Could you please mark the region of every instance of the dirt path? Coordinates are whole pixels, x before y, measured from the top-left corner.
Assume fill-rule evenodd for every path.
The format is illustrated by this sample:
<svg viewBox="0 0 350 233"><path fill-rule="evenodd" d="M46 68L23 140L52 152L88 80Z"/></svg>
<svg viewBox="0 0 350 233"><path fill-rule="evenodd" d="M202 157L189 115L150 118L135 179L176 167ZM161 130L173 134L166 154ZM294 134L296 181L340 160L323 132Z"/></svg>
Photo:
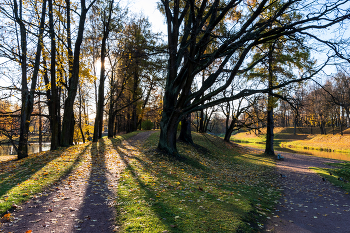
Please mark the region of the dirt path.
<svg viewBox="0 0 350 233"><path fill-rule="evenodd" d="M118 231L118 226L115 225L116 221L116 211L115 204L118 198L115 192L118 184L119 177L125 166L119 153L127 154L129 150L136 150L133 146L143 142L148 138L152 131L140 133L133 137L120 143L113 143L109 140L102 140L91 145L90 150L86 155L85 162L69 175L60 181L58 185L54 186L42 193L37 194L34 198L17 209L13 214L15 220L10 223L6 223L0 228L0 232L4 232L23 233L30 230L34 233L39 232L56 232L69 233L73 232L92 233L100 232L105 233Z"/></svg>
<svg viewBox="0 0 350 233"><path fill-rule="evenodd" d="M334 160L297 154L286 153L280 152L286 159L277 163L277 175L284 174L285 178L280 178L281 185L280 185L283 195L276 207L271 218L267 223L265 227L265 232L276 232L281 233L286 232L291 233L331 233L335 232L340 233L350 233L350 195L341 189L336 187L327 181L323 181L321 177L308 168L311 167L317 167L330 168L324 163L335 163L340 161Z"/></svg>

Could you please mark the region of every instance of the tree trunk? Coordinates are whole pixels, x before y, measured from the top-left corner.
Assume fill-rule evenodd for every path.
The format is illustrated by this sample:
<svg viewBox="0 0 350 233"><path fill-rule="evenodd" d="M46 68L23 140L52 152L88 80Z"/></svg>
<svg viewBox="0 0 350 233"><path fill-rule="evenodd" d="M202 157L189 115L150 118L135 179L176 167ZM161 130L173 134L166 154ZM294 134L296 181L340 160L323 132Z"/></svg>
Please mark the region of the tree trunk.
<svg viewBox="0 0 350 233"><path fill-rule="evenodd" d="M224 136L224 141L230 142L231 134L232 136L233 131L236 121L235 119L238 119L236 118L234 119L232 119L232 120L229 127L226 127L225 138ZM229 119L229 114L228 117Z"/></svg>
<svg viewBox="0 0 350 233"><path fill-rule="evenodd" d="M188 144L193 144L193 140L191 134L191 114L186 115L181 121L181 127L180 134L178 140L184 142Z"/></svg>
<svg viewBox="0 0 350 233"><path fill-rule="evenodd" d="M58 111L58 105L57 107L58 100L58 96L56 82L56 51L55 34L54 30L53 11L53 0L49 0L49 29L51 41L51 72L50 70L51 78L51 106L50 104L52 116L50 116L52 125L51 126L51 150L56 150L59 145L58 130L59 132L58 115L57 117Z"/></svg>
<svg viewBox="0 0 350 233"><path fill-rule="evenodd" d="M272 155L274 155L274 150L273 145L274 135L273 131L274 127L273 110L273 97L272 95L273 93L271 89L268 93L267 114L267 126L266 143L265 154ZM273 60L272 54L273 52L273 46L271 45L269 49L269 53L268 58L269 62L268 66L269 70L268 84L270 89L273 85L273 66L272 68Z"/></svg>
<svg viewBox="0 0 350 233"><path fill-rule="evenodd" d="M138 97L137 95L137 91L139 82L139 76L137 66L135 70L133 82L132 97L132 101L133 103L131 107L132 109L131 119L130 126L130 131L132 132L137 130L137 124L138 120L137 113L137 103L136 101ZM136 62L136 66L138 65L138 62Z"/></svg>
<svg viewBox="0 0 350 233"><path fill-rule="evenodd" d="M293 134L296 135L296 131L297 121L297 116L295 116L294 123L294 129Z"/></svg>
<svg viewBox="0 0 350 233"><path fill-rule="evenodd" d="M265 154L272 155L274 155L274 150L273 145L274 135L273 131L274 127L273 117L272 96L269 95L268 99L268 103L267 120L267 128L266 141L266 145Z"/></svg>
<svg viewBox="0 0 350 233"><path fill-rule="evenodd" d="M82 8L80 17L79 26L77 37L74 49L74 57L72 67L70 70L70 74L69 85L67 91L68 91L68 95L65 101L62 127L61 142L61 146L68 146L73 144L74 126L74 101L76 96L79 77L80 48L83 40L83 35L86 16L88 9L86 9L85 4L82 4Z"/></svg>
<svg viewBox="0 0 350 233"><path fill-rule="evenodd" d="M179 155L176 146L176 139L177 129L179 121L179 115L174 112L170 111L163 111L162 118L160 124L160 136L159 141L158 148L166 153L175 157L179 157ZM166 109L165 107L164 110Z"/></svg>
<svg viewBox="0 0 350 233"><path fill-rule="evenodd" d="M20 60L21 64L22 78L21 108L20 131L20 135L18 149L18 159L24 158L28 156L28 140L30 120L33 109L34 97L35 88L36 88L38 74L40 66L40 62L42 46L42 41L44 29L45 16L46 8L46 1L43 1L42 6L42 12L41 19L39 27L39 32L33 74L31 81L31 87L28 91L27 80L27 46L26 29L23 21L22 20L22 1L20 1L20 5L18 10L17 0L14 0L14 14L15 20L18 24L20 28L21 50L21 55Z"/></svg>
<svg viewBox="0 0 350 233"><path fill-rule="evenodd" d="M176 143L177 125L179 124L174 124L172 125L168 122L162 122L161 120L160 127L161 128L159 141L158 148L166 153L175 157L179 157L179 155L176 147Z"/></svg>
<svg viewBox="0 0 350 233"><path fill-rule="evenodd" d="M42 152L42 116L41 118L42 111L41 107L40 94L39 97L39 101L38 105L39 113L39 152Z"/></svg>
<svg viewBox="0 0 350 233"><path fill-rule="evenodd" d="M109 35L111 18L113 6L113 0L110 3L109 9L109 13L107 21L106 20L106 16L104 13L103 24L103 34L101 52L101 65L100 80L98 96L97 110L94 127L94 134L93 141L96 142L100 138L102 138L103 119L104 101L104 94L105 72L105 67L106 47L106 43Z"/></svg>

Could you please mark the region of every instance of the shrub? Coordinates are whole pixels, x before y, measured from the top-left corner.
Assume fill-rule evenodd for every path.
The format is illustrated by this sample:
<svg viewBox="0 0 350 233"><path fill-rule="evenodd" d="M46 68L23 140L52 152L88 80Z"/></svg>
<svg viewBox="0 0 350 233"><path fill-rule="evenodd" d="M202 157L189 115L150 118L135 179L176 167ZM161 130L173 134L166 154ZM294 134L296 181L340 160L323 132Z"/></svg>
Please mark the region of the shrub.
<svg viewBox="0 0 350 233"><path fill-rule="evenodd" d="M150 130L152 129L154 125L152 121L150 120L146 120L142 122L141 126L143 130Z"/></svg>

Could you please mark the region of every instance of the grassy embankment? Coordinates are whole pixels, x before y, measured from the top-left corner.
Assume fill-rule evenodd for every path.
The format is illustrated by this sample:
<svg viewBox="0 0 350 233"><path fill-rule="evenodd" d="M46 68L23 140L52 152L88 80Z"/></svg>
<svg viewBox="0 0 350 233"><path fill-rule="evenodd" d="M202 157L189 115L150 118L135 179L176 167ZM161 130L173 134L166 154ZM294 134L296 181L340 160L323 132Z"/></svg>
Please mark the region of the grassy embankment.
<svg viewBox="0 0 350 233"><path fill-rule="evenodd" d="M119 197L118 201L119 221L122 232L255 232L259 231L279 196L277 191L274 169L275 164L272 158L268 157L224 143L222 139L210 135L192 134L197 147L193 147L180 143L178 145L179 153L185 158L181 161L169 158L156 150L159 133L154 133L148 140L141 150L133 149L124 155L132 159L126 160L127 166L120 180L118 191Z"/></svg>
<svg viewBox="0 0 350 233"><path fill-rule="evenodd" d="M313 130L315 134L307 134L307 129L299 129L297 135L293 135L293 128L275 128L274 133L275 134L274 141L274 146L275 150L281 150L288 151L288 149L304 149L324 151L328 151L348 153L350 152L350 129L346 130L343 136L339 134L331 134L323 135L317 134L317 130ZM261 134L257 135L252 132L243 132L232 136L232 141L236 142L242 145L263 149L265 148L265 135L263 130ZM331 132L330 129L327 131Z"/></svg>

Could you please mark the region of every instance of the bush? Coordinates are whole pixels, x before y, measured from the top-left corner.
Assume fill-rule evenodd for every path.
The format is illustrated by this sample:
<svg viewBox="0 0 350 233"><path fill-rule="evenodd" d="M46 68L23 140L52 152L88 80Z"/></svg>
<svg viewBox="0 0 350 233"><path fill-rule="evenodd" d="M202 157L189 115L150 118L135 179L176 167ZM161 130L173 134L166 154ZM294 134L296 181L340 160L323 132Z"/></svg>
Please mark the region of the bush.
<svg viewBox="0 0 350 233"><path fill-rule="evenodd" d="M152 121L148 120L146 120L142 122L141 126L143 130L151 130L152 129L154 125Z"/></svg>

